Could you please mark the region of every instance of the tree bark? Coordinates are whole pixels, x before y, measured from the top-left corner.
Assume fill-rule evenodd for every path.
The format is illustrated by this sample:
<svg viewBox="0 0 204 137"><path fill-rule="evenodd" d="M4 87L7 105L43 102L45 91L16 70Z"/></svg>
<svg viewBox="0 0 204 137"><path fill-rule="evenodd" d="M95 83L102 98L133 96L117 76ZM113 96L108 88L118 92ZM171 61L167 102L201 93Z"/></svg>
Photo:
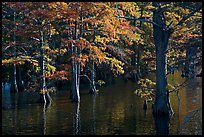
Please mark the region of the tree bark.
<svg viewBox="0 0 204 137"><path fill-rule="evenodd" d="M191 76L195 74L195 66L196 52L196 47L194 46L189 45L188 47L187 45L186 52L186 56L184 69L182 73L183 78L184 77L188 77Z"/></svg>
<svg viewBox="0 0 204 137"><path fill-rule="evenodd" d="M90 83L91 81L90 86L90 92L88 93L92 94L95 94L96 92L95 79L95 71L94 64L94 60L92 60L92 64L90 65L92 65L91 72L91 79Z"/></svg>
<svg viewBox="0 0 204 137"><path fill-rule="evenodd" d="M137 58L137 75L139 79L141 77L140 64L140 55L141 57L140 51L141 53L140 49L140 45L138 45Z"/></svg>
<svg viewBox="0 0 204 137"><path fill-rule="evenodd" d="M22 77L22 66L18 65L19 66L16 66L18 71L17 72L17 79L18 91L23 91L24 87L24 85Z"/></svg>
<svg viewBox="0 0 204 137"><path fill-rule="evenodd" d="M40 69L41 85L41 91L43 91L42 96L40 96L40 101L41 103L43 99L45 104L46 103L48 102L49 103L51 102L51 98L49 94L48 92L47 94L47 90L45 78L45 69L44 54L44 38L43 31L40 25L40 38L41 36L40 41L40 46L41 44L40 53Z"/></svg>
<svg viewBox="0 0 204 137"><path fill-rule="evenodd" d="M17 70L15 62L13 65L14 67L14 84L13 82L14 86L14 90L12 91L17 92L18 92L17 79ZM13 40L15 45L14 46L14 56L16 59L16 31L15 33L16 30L15 31L14 29ZM15 29L16 29L16 13L15 9L14 8L14 25Z"/></svg>
<svg viewBox="0 0 204 137"><path fill-rule="evenodd" d="M157 115L166 114L172 114L173 111L172 111L169 100L169 94L166 88L167 84L167 79L166 75L167 71L167 63L166 52L170 35L170 30L165 30L162 28L155 25L153 27L154 42L156 47L156 96L153 108L153 113ZM160 23L164 22L163 21L162 18L161 13L159 10L155 10L153 13L153 22L158 23L156 24L161 24L162 27L164 25ZM157 6L154 1L153 6Z"/></svg>
<svg viewBox="0 0 204 137"><path fill-rule="evenodd" d="M131 60L131 64L133 67L134 68L131 73L131 80L135 82L138 78L137 73L137 69L136 60L137 62L136 57L137 53L136 48L136 42L134 41L132 46L134 46L132 48L134 52L132 55Z"/></svg>
<svg viewBox="0 0 204 137"><path fill-rule="evenodd" d="M75 59L78 58L80 53L80 49L75 45L73 45L73 55L74 55L72 67L73 67L72 77L73 75L71 94L71 98L73 102L80 102L79 86L80 84L80 62L77 60ZM77 31L78 27L78 23L79 22L75 21L75 40L78 40L78 36Z"/></svg>

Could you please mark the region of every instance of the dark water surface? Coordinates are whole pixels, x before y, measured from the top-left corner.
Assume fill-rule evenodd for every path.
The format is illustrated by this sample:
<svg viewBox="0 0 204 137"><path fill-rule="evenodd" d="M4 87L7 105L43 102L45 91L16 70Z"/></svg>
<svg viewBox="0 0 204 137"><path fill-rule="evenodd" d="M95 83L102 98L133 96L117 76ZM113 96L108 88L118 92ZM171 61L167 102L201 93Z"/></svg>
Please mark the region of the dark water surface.
<svg viewBox="0 0 204 137"><path fill-rule="evenodd" d="M100 90L98 94L94 95L88 94L88 89L81 89L81 103L72 103L69 98L69 90L59 90L55 93L52 93L53 103L44 111L44 104L34 103L37 96L35 93L25 93L11 94L6 90L2 90L2 134L34 135L40 135L44 134L49 135L56 134L54 135L73 134L84 134L89 135L93 134L102 135L110 134L114 135L121 134L146 135L152 135L156 134L156 127L151 108L151 104L149 101L147 111L143 111L143 100L133 93L137 89L137 85L131 82L126 83L121 80L117 80L114 84L107 86L97 88ZM168 134L173 135L177 135L181 134L192 135L202 134L202 78L195 78L189 79L189 84L181 89L179 93L180 99L180 103L175 93L170 94L171 103L174 113L169 123ZM179 84L185 81L185 78L181 78L178 72L173 75L168 76L168 82L172 84Z"/></svg>

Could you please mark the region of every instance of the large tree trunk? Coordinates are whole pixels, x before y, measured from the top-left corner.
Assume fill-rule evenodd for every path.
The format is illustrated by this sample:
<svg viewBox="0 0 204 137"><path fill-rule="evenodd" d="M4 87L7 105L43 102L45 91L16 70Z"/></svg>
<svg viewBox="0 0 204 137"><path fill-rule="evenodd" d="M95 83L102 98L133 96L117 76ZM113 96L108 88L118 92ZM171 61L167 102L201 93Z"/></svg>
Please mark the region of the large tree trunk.
<svg viewBox="0 0 204 137"><path fill-rule="evenodd" d="M153 108L153 113L157 115L164 114L171 114L172 112L172 111L169 100L169 96L168 92L166 88L167 84L167 79L166 75L167 71L167 62L166 53L168 42L170 35L170 31L166 30L165 30L161 27L154 25L153 28L154 41L156 48L156 96ZM153 13L153 20L155 23L163 25L164 24L160 24L163 22L162 18L161 13L159 10L155 10ZM154 4L153 6L155 6Z"/></svg>

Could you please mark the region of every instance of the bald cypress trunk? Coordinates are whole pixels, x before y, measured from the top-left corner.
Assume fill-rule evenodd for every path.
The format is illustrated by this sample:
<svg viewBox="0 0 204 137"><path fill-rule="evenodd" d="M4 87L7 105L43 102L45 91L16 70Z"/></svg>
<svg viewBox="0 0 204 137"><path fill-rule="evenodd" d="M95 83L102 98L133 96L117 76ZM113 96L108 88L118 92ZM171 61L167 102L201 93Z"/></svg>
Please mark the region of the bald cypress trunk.
<svg viewBox="0 0 204 137"><path fill-rule="evenodd" d="M14 80L13 78L13 83L11 87L11 91L16 92L18 92L17 79L17 68L15 62L13 65L13 73L14 77L13 75ZM14 46L14 56L16 59L16 33L15 32L16 30L14 30L13 39L15 45ZM16 29L16 12L14 9L14 19L13 17L14 21L14 25L15 29Z"/></svg>
<svg viewBox="0 0 204 137"><path fill-rule="evenodd" d="M40 47L41 45L40 52L40 71L41 85L40 84L41 88L40 86L41 91L43 91L43 93L40 97L40 102L43 102L44 99L44 103L48 103L46 102L50 103L51 102L51 98L49 94L48 92L47 94L47 90L45 78L45 68L44 53L44 37L42 28L40 28L40 38L41 36L40 41Z"/></svg>
<svg viewBox="0 0 204 137"><path fill-rule="evenodd" d="M91 79L90 83L91 81L90 86L90 92L88 93L95 94L96 92L95 79L95 71L94 64L94 60L92 60L91 65Z"/></svg>
<svg viewBox="0 0 204 137"><path fill-rule="evenodd" d="M75 59L79 57L80 52L80 48L75 45L72 45L73 50L72 54L73 53L72 55L74 55L74 58L72 62L72 81L71 96L71 100L74 102L80 102L79 86L80 84L80 62L77 60ZM75 40L78 40L78 36L77 32L78 28L78 23L79 22L75 21Z"/></svg>
<svg viewBox="0 0 204 137"><path fill-rule="evenodd" d="M156 48L156 97L153 108L153 113L157 115L166 114L171 114L172 112L169 99L169 94L166 88L167 84L167 79L166 75L167 71L167 63L166 52L170 35L170 30L165 30L161 27L154 25L153 28L154 41ZM161 13L159 10L155 10L153 13L153 21L161 26L163 26L162 22L163 22ZM158 5L153 5L156 6Z"/></svg>

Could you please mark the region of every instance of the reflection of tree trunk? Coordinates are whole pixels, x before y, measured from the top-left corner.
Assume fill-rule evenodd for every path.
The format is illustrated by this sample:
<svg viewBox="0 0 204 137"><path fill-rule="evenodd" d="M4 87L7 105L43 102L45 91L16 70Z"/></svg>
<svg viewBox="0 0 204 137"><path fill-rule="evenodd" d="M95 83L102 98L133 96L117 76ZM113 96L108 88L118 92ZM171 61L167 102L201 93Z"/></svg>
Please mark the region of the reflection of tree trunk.
<svg viewBox="0 0 204 137"><path fill-rule="evenodd" d="M80 134L80 130L81 126L80 123L81 125L80 120L80 102L76 103L78 104L73 104L73 108L74 106L73 111L73 134L76 135Z"/></svg>
<svg viewBox="0 0 204 137"><path fill-rule="evenodd" d="M176 93L178 101L178 128L179 126L178 131L180 131L180 100L179 91L176 91Z"/></svg>
<svg viewBox="0 0 204 137"><path fill-rule="evenodd" d="M13 115L12 118L13 116L13 121L12 126L13 124L14 128L13 132L14 130L13 134L17 134L18 124L17 120L18 122L18 108L17 104L18 104L17 94L13 94L12 96L11 94L11 99L13 108L15 108L13 112L12 110Z"/></svg>
<svg viewBox="0 0 204 137"><path fill-rule="evenodd" d="M43 135L46 135L46 127L47 115L46 117L47 114L46 113L48 108L50 107L51 103L52 102L47 102L49 103L44 103L43 112Z"/></svg>
<svg viewBox="0 0 204 137"><path fill-rule="evenodd" d="M14 92L18 92L17 80L16 76L17 78L17 75L16 70L17 72L16 68L16 64L14 64Z"/></svg>
<svg viewBox="0 0 204 137"><path fill-rule="evenodd" d="M169 134L169 130L170 116L168 115L163 115L159 116L154 116L155 125L156 129L156 135L168 135Z"/></svg>
<svg viewBox="0 0 204 137"><path fill-rule="evenodd" d="M95 136L96 132L96 120L95 116L96 118L95 114L96 102L96 95L95 93L92 97L93 101L92 106L93 104L92 109L92 115L93 113L92 120L92 127L93 131L92 131Z"/></svg>
<svg viewBox="0 0 204 137"><path fill-rule="evenodd" d="M7 84L6 82L4 87L2 87L2 108L5 109L11 109L12 107L11 101L12 101L10 90L10 87L8 83Z"/></svg>

